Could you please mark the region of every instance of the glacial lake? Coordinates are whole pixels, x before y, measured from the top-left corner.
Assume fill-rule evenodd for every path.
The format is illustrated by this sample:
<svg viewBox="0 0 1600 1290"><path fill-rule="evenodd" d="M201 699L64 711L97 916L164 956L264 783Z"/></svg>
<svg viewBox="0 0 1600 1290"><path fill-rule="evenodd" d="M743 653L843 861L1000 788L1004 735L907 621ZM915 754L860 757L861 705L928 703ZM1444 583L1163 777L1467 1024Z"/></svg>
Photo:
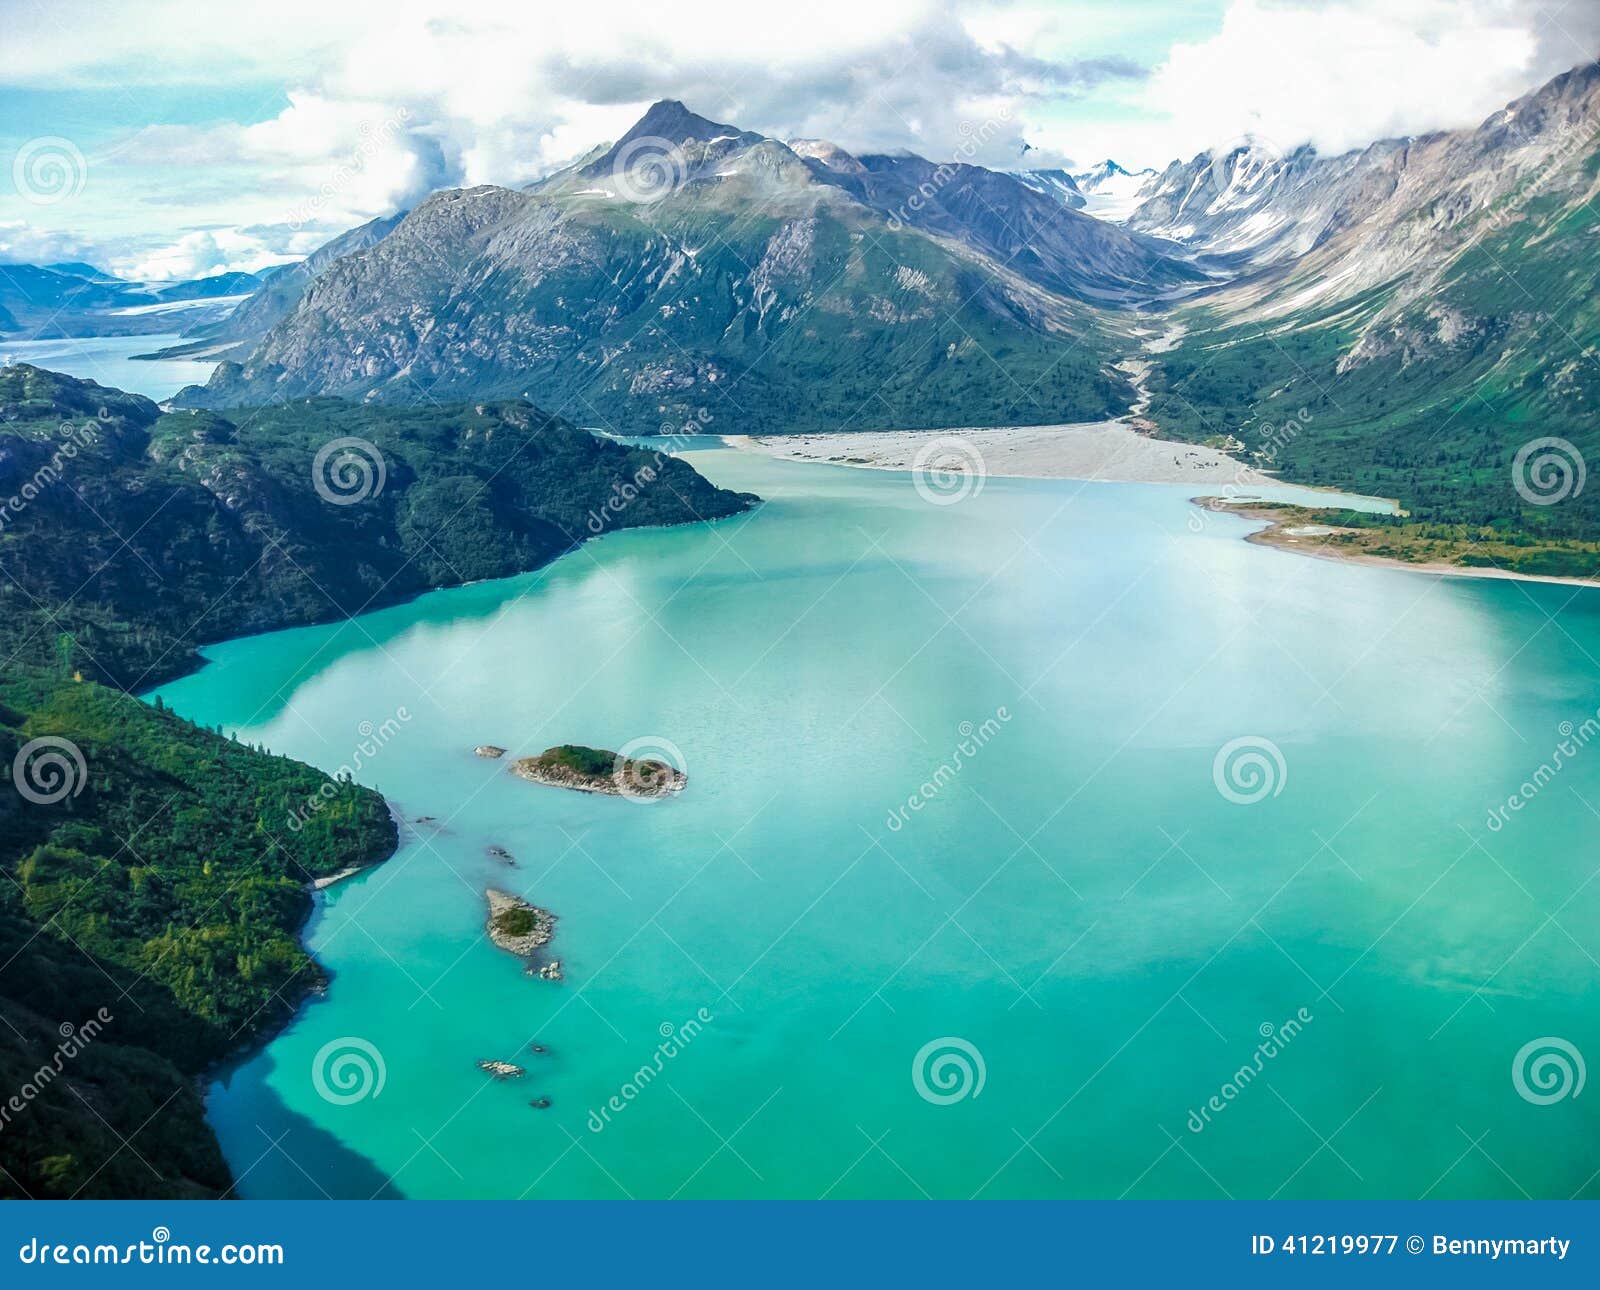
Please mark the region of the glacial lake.
<svg viewBox="0 0 1600 1290"><path fill-rule="evenodd" d="M109 388L143 395L159 402L171 397L187 385L204 384L217 364L213 361L176 360L142 361L131 357L181 343L185 338L176 332L131 336L75 338L44 340L0 340L0 366L23 363L97 382Z"/></svg>
<svg viewBox="0 0 1600 1290"><path fill-rule="evenodd" d="M1196 514L1182 488L996 478L957 505L928 505L907 474L800 465L714 448L689 456L713 481L767 498L758 510L717 524L612 534L531 575L441 592L340 625L291 630L208 648L209 666L159 691L176 711L331 770L350 761L369 731L386 732L361 772L407 821L394 859L323 894L306 936L333 983L282 1035L214 1082L209 1114L246 1197L574 1197L1536 1197L1600 1196L1594 1158L1600 1096L1546 1097L1533 1040L1600 1055L1596 978L1600 941L1600 752L1583 733L1600 704L1600 594L1559 586L1448 579L1308 559L1245 543L1245 520ZM677 746L690 779L682 796L650 805L532 785L472 753L483 742L528 754L567 741L617 749L637 739ZM564 983L534 980L483 936L487 887L514 890L555 913ZM1577 749L1558 773L1533 779L1567 734ZM479 1058L526 1066L522 1080L488 1079Z"/></svg>

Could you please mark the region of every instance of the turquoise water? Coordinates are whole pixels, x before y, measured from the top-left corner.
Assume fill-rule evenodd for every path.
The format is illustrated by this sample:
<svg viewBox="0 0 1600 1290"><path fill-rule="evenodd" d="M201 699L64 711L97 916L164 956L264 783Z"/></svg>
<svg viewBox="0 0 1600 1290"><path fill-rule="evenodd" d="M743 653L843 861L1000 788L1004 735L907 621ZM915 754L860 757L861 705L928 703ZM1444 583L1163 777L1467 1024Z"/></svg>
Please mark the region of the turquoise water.
<svg viewBox="0 0 1600 1290"><path fill-rule="evenodd" d="M395 859L324 894L307 938L334 981L285 1034L211 1088L211 1116L246 1196L1474 1196L1594 1196L1595 1094L1539 1105L1518 1095L1512 1061L1528 1041L1553 1036L1595 1055L1600 747L1583 747L1494 831L1488 818L1600 704L1600 597L1564 587L1450 580L1310 560L1243 543L1244 520L1195 516L1181 488L994 479L959 505L929 506L906 477L707 451L692 458L712 479L768 498L756 512L717 524L607 536L537 574L438 593L343 625L288 631L211 648L209 667L161 691L176 710L330 769L350 760L366 728L395 723L362 772L408 821ZM526 784L470 751L484 741L529 753L566 740L614 748L647 736L677 745L690 778L683 796L646 805ZM565 983L531 980L480 933L489 885L513 889L555 912ZM1213 778L1218 751L1242 736L1270 742L1259 802L1229 801ZM347 1102L319 1053L356 1040L383 1081L354 1074ZM528 1077L497 1084L474 1068L480 1057L520 1062ZM939 1039L954 1061L912 1075L919 1051ZM493 844L518 858L510 871L485 854Z"/></svg>
<svg viewBox="0 0 1600 1290"><path fill-rule="evenodd" d="M133 355L144 354L181 343L184 338L175 332L134 336L79 338L25 341L0 341L0 364L25 363L97 382L106 387L140 394L158 401L167 399L189 384L204 384L217 364L212 361L181 360L135 361Z"/></svg>

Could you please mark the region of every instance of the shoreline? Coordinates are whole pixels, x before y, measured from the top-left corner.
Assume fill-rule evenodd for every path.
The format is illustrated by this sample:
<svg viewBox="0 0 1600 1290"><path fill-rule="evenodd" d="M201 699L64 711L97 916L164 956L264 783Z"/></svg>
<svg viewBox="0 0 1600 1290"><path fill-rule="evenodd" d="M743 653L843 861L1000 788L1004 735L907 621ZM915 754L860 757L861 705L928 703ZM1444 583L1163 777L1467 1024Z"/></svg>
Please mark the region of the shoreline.
<svg viewBox="0 0 1600 1290"><path fill-rule="evenodd" d="M1600 578L1565 577L1560 575L1523 573L1494 566L1473 566L1453 564L1437 560L1416 561L1341 548L1325 540L1342 533L1358 533L1362 530L1316 523L1306 524L1261 506L1233 505L1223 500L1201 496L1191 500L1209 511L1235 515L1241 519L1266 525L1243 535L1243 540L1254 545L1294 555L1352 565L1448 577L1548 584L1584 588L1600 588ZM1294 528L1312 528L1317 532L1295 533Z"/></svg>
<svg viewBox="0 0 1600 1290"><path fill-rule="evenodd" d="M918 457L932 444L957 445L964 445L980 459L985 477L1074 479L1095 482L1237 486L1252 488L1281 487L1281 482L1216 448L1153 437L1134 428L1127 417L1098 422L1035 426L974 427L939 430L846 431L799 435L724 435L723 442L734 449L795 462L907 473L938 466Z"/></svg>

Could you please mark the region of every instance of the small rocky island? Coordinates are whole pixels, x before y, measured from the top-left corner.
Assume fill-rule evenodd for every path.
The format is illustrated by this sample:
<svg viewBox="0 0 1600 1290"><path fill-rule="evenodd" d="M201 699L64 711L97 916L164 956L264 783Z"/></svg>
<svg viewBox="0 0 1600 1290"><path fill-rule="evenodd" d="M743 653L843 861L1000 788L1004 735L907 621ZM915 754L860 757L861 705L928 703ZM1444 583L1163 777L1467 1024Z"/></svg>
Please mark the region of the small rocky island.
<svg viewBox="0 0 1600 1290"><path fill-rule="evenodd" d="M622 758L619 753L577 745L559 745L534 756L515 760L510 769L516 775L534 782L581 791L639 798L662 798L678 793L687 785L687 775L661 760Z"/></svg>
<svg viewBox="0 0 1600 1290"><path fill-rule="evenodd" d="M503 756L507 750L497 745L483 744L474 747L474 754L479 757L489 759L497 759Z"/></svg>
<svg viewBox="0 0 1600 1290"><path fill-rule="evenodd" d="M491 887L485 894L490 908L485 930L492 942L501 949L524 958L530 958L549 942L554 932L555 915L516 896Z"/></svg>

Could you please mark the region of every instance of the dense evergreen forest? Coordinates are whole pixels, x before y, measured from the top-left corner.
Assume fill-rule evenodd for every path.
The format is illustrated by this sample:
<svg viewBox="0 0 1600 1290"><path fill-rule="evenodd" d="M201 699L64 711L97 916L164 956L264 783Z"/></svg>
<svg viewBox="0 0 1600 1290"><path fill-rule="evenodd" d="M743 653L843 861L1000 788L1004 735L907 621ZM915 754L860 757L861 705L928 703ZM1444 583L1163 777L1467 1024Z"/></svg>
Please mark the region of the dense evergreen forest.
<svg viewBox="0 0 1600 1290"><path fill-rule="evenodd" d="M754 500L714 488L683 462L600 440L521 401L395 410L318 399L254 412L165 414L149 400L21 365L0 372L0 757L8 775L0 801L0 1197L158 1197L226 1195L231 1176L204 1118L197 1076L285 1022L324 976L297 939L311 905L308 880L392 853L397 829L378 793L195 725L132 694L196 665L195 645L247 632L344 616L434 587L532 569L608 528L728 516Z"/></svg>

